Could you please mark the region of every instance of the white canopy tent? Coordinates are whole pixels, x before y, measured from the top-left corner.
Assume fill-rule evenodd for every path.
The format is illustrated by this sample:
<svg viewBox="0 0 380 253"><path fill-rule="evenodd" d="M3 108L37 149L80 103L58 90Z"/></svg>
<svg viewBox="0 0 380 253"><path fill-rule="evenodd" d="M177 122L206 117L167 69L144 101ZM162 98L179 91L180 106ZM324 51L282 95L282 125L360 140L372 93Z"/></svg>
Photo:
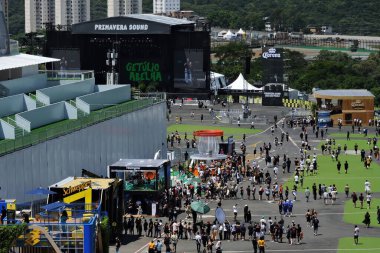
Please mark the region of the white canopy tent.
<svg viewBox="0 0 380 253"><path fill-rule="evenodd" d="M212 72L210 73L211 79L211 90L217 90L226 87L226 83L225 76L222 74L214 72Z"/></svg>
<svg viewBox="0 0 380 253"><path fill-rule="evenodd" d="M245 79L241 73L240 74L236 80L232 83L223 89L225 90L236 91L240 90L241 91L260 91L264 90L262 88L258 88L249 83Z"/></svg>
<svg viewBox="0 0 380 253"><path fill-rule="evenodd" d="M238 32L236 33L240 35L244 35L247 33L241 29L243 28L240 28Z"/></svg>
<svg viewBox="0 0 380 253"><path fill-rule="evenodd" d="M229 30L228 31L223 37L225 39L229 40L237 36L234 34Z"/></svg>

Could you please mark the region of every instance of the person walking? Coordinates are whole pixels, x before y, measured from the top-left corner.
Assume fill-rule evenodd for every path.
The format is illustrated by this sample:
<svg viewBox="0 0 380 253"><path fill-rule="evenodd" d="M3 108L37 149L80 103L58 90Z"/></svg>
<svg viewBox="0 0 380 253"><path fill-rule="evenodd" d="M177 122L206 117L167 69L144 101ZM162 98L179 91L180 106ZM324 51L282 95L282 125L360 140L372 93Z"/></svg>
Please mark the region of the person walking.
<svg viewBox="0 0 380 253"><path fill-rule="evenodd" d="M259 253L265 253L265 242L264 237L261 237L258 241L258 243Z"/></svg>
<svg viewBox="0 0 380 253"><path fill-rule="evenodd" d="M359 227L356 225L355 224L354 231L354 241L355 245L358 245L359 233Z"/></svg>
<svg viewBox="0 0 380 253"><path fill-rule="evenodd" d="M356 192L353 192L351 195L352 200L354 207L355 209L356 207L356 203L358 199Z"/></svg>
<svg viewBox="0 0 380 253"><path fill-rule="evenodd" d="M121 242L119 238L117 236L115 240L116 241L115 246L116 253L119 253L120 252Z"/></svg>
<svg viewBox="0 0 380 253"><path fill-rule="evenodd" d="M368 229L370 225L370 215L368 211L367 211L364 217L363 223L365 224Z"/></svg>
<svg viewBox="0 0 380 253"><path fill-rule="evenodd" d="M307 187L305 191L306 202L309 202L310 192L309 187Z"/></svg>
<svg viewBox="0 0 380 253"><path fill-rule="evenodd" d="M257 253L258 251L258 243L257 238L255 235L252 240L253 249L253 253Z"/></svg>
<svg viewBox="0 0 380 253"><path fill-rule="evenodd" d="M160 240L157 240L157 242L155 246L155 252L157 253L161 253L162 251L163 244L162 243Z"/></svg>
<svg viewBox="0 0 380 253"><path fill-rule="evenodd" d="M196 244L197 250L198 253L202 252L201 251L202 238L200 234L199 233L198 231L195 237Z"/></svg>
<svg viewBox="0 0 380 253"><path fill-rule="evenodd" d="M314 232L314 236L317 236L318 235L319 221L317 217L314 217L313 222L312 221Z"/></svg>
<svg viewBox="0 0 380 253"><path fill-rule="evenodd" d="M380 223L380 208L378 205L377 207L377 219L379 225Z"/></svg>
<svg viewBox="0 0 380 253"><path fill-rule="evenodd" d="M346 160L344 164L345 174L349 173L348 172L349 165L347 161Z"/></svg>

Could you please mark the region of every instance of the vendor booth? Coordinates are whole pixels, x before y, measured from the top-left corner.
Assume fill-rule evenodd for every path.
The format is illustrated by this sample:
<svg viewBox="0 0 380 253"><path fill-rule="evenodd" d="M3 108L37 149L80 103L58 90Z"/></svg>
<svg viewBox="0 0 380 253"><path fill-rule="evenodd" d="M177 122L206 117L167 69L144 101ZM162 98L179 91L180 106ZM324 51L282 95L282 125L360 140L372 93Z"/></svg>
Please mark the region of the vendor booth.
<svg viewBox="0 0 380 253"><path fill-rule="evenodd" d="M119 178L123 180L124 186L125 200L129 202L126 204L128 213L136 215L138 206L141 206L143 213L148 214L156 215L164 199L163 198L170 187L170 161L162 159L121 159L108 167L108 178Z"/></svg>
<svg viewBox="0 0 380 253"><path fill-rule="evenodd" d="M85 210L90 211L98 206L102 206L100 211L106 211L111 221L121 222L124 208L123 193L123 187L122 180L118 179L77 177L69 177L65 179L51 186L50 185L50 190L56 193L56 194L49 195L48 204L59 202L69 204L84 203Z"/></svg>
<svg viewBox="0 0 380 253"><path fill-rule="evenodd" d="M373 120L374 116L374 95L367 90L363 89L349 89L345 90L316 90L313 94L317 101L318 111L329 111L331 120L333 125L337 125L339 119L342 120L342 125L352 125L355 119L357 120L361 120L363 126L368 126L369 120Z"/></svg>

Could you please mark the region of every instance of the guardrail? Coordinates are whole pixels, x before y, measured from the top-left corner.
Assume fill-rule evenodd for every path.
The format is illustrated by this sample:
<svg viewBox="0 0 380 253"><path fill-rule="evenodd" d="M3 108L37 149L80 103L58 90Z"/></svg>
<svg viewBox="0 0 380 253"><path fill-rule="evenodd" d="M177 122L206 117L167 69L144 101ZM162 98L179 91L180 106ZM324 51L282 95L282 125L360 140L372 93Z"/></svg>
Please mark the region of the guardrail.
<svg viewBox="0 0 380 253"><path fill-rule="evenodd" d="M92 112L89 114L76 120L71 120L64 124L53 125L45 131L32 131L25 135L14 140L4 140L0 142L0 156L40 143L68 134L98 123L107 120L138 110L160 103L164 102L164 100L155 98L147 98L145 99L128 101L128 102L116 105Z"/></svg>

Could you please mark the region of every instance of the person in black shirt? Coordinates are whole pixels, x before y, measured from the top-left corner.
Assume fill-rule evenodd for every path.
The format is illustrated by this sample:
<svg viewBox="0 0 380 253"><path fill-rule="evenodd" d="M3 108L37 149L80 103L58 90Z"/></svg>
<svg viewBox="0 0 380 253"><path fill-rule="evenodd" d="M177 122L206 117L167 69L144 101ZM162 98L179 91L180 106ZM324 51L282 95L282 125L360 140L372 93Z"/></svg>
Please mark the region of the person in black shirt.
<svg viewBox="0 0 380 253"><path fill-rule="evenodd" d="M2 206L1 215L1 224L4 224L4 220L6 217L6 210L4 206Z"/></svg>
<svg viewBox="0 0 380 253"><path fill-rule="evenodd" d="M257 238L255 235L252 240L253 249L254 253L255 253L259 252L257 251L258 249L258 245Z"/></svg>

